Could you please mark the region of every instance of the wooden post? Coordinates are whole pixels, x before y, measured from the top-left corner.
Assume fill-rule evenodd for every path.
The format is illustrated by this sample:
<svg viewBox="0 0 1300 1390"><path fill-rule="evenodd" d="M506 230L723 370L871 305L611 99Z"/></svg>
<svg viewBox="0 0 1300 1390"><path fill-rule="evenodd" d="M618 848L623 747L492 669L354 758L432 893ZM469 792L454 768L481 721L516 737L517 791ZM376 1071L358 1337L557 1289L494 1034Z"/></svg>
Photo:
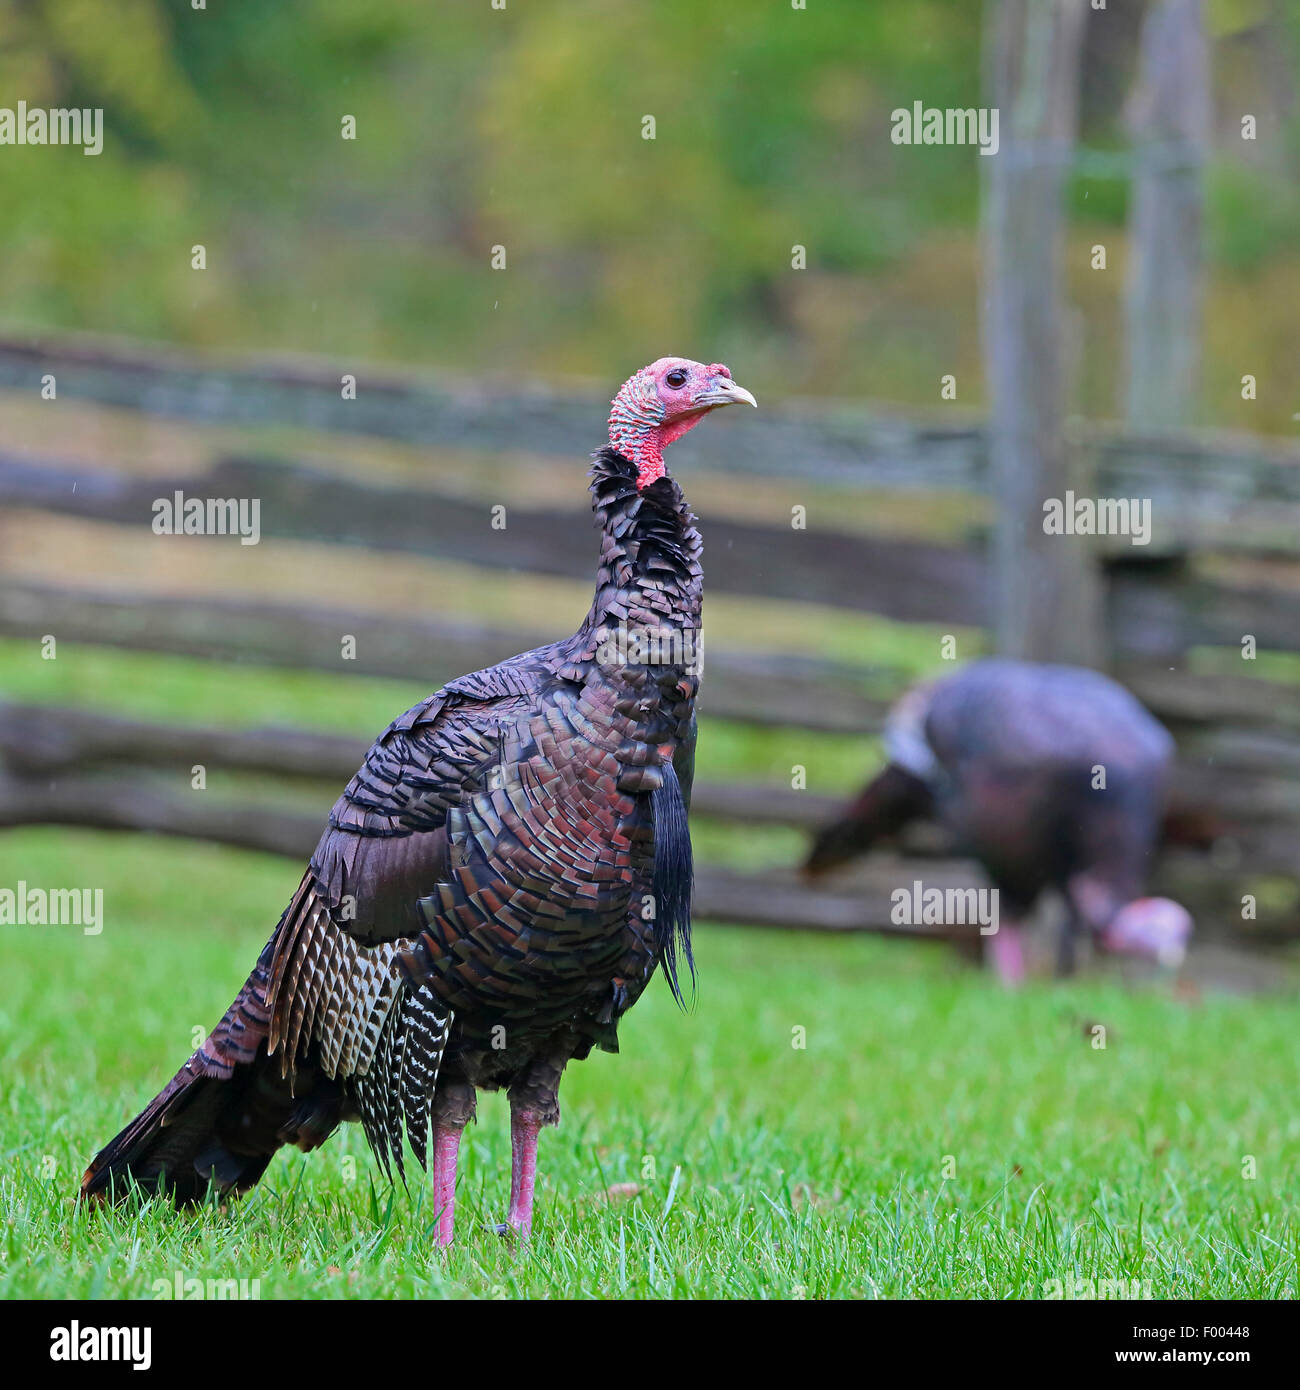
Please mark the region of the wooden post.
<svg viewBox="0 0 1300 1390"><path fill-rule="evenodd" d="M1143 26L1137 84L1126 111L1135 157L1130 223L1130 261L1126 305L1127 353L1123 397L1128 421L1137 427L1163 429L1193 423L1199 388L1201 336L1203 243L1203 167L1209 144L1211 121L1210 67L1203 0L1154 0Z"/></svg>
<svg viewBox="0 0 1300 1390"><path fill-rule="evenodd" d="M1099 655L1097 587L1086 539L1045 532L1044 502L1078 490L1062 429L1066 390L1065 310L1063 293L1064 189L1074 148L1082 36L1087 0L991 0L986 33L986 90L999 111L1000 149L986 161L983 333L990 402L989 444L991 473L998 512L994 538L995 634L999 653L1022 658L1096 664Z"/></svg>

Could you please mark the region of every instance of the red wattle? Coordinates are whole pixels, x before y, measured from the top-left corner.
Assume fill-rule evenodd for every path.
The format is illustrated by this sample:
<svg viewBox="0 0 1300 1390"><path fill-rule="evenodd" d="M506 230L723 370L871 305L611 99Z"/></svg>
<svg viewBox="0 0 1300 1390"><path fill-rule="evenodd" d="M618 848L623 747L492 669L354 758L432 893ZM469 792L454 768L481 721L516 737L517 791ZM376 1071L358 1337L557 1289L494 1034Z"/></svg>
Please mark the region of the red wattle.
<svg viewBox="0 0 1300 1390"><path fill-rule="evenodd" d="M665 475L666 471L661 451L655 442L650 442L644 450L639 452L636 461L638 465L637 484L638 490L642 490Z"/></svg>
<svg viewBox="0 0 1300 1390"><path fill-rule="evenodd" d="M666 474L662 450L696 426L708 411L701 410L669 421L649 431L636 447L634 459L638 466L637 486L640 491Z"/></svg>

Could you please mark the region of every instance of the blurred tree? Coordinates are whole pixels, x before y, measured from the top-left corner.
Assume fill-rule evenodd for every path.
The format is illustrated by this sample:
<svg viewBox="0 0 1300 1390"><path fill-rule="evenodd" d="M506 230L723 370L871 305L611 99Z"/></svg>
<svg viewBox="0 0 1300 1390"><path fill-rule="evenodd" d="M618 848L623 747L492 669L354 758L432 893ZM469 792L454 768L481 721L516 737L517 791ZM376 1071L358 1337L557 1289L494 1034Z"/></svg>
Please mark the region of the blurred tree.
<svg viewBox="0 0 1300 1390"><path fill-rule="evenodd" d="M1096 583L1085 542L1077 536L1047 533L1044 500L1062 503L1075 481L1063 430L1066 389L1064 278L1064 189L1076 135L1077 99L1086 0L991 0L986 36L989 103L1002 111L1001 149L988 162L985 238L986 293L984 334L991 400L988 443L997 510L994 537L996 640L998 653L1022 659L1096 663L1100 655Z"/></svg>
<svg viewBox="0 0 1300 1390"><path fill-rule="evenodd" d="M1128 106L1136 159L1126 311L1125 398L1127 420L1141 427L1168 428L1195 424L1199 394L1205 264L1203 250L1204 166L1208 154L1212 119L1209 58L1203 0L1154 0L1142 30L1140 75Z"/></svg>

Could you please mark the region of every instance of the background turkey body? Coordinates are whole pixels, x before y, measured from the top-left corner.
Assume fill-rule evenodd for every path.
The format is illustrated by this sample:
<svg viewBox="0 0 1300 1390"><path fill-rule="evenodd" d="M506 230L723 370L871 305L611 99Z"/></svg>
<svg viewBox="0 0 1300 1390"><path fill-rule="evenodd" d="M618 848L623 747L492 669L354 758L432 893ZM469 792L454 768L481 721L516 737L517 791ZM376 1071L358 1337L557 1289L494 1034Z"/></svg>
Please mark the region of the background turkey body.
<svg viewBox="0 0 1300 1390"><path fill-rule="evenodd" d="M700 540L680 490L662 467L662 448L718 405L751 400L725 369L669 358L634 375L615 398L610 445L596 456L591 493L603 542L593 607L574 636L456 680L399 718L381 735L336 805L303 880L249 979L217 1027L156 1099L95 1158L81 1185L86 1196L122 1195L128 1180L190 1202L209 1189L240 1192L256 1182L280 1145L316 1148L343 1120L360 1119L381 1164L402 1166L402 1131L423 1165L430 1125L440 1242L452 1239L456 1156L480 1088L510 1090L513 1161L510 1225L530 1230L537 1131L559 1120L558 1088L565 1064L597 1046L617 1050L617 1024L661 963L676 995L678 946L689 964L690 847L686 819L694 754L696 675L688 659L701 612ZM683 635L683 641L656 641L654 664L628 659L620 630Z"/></svg>
<svg viewBox="0 0 1300 1390"><path fill-rule="evenodd" d="M1063 973L1073 967L1076 937L1089 932L1103 949L1173 962L1180 959L1192 926L1186 910L1169 900L1141 896L1160 837L1174 746L1168 733L1127 691L1104 675L1087 669L990 659L972 663L950 677L912 689L891 711L885 735L888 764L838 820L818 834L805 866L812 875L824 872L920 819L938 819L953 832L961 849L978 859L999 889L1001 922L987 942L993 965L1009 983L1022 978L1024 967L1018 926L1044 890L1055 887L1065 898L1068 916L1058 947L1057 966Z"/></svg>

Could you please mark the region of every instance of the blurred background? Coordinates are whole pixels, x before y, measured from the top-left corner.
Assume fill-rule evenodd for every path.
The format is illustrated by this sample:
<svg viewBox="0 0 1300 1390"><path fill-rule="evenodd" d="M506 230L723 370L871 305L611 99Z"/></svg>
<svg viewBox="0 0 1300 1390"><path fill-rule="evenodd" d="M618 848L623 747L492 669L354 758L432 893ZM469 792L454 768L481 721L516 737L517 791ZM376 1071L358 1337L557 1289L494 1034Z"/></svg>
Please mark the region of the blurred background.
<svg viewBox="0 0 1300 1390"><path fill-rule="evenodd" d="M695 810L700 912L709 920L839 931L888 925L888 891L916 868L886 855L813 892L794 875L809 833L881 762L877 735L886 707L910 682L992 649L1085 659L1122 677L1180 739L1179 800L1214 815L1206 845L1163 859L1156 885L1193 907L1209 978L1248 985L1273 981L1300 928L1296 829L1300 821L1300 326L1300 113L1295 102L1300 11L1281 0L1112 5L1046 37L1055 65L1034 76L1032 4L898 3L787 6L444 4L151 0L13 0L0 6L0 91L8 104L103 107L104 151L7 146L0 150L0 821L5 880L71 882L82 857L179 873L185 848L161 835L300 857L373 733L440 681L571 629L586 610L595 557L584 486L584 456L603 441L607 398L631 370L667 352L726 362L763 407L751 420L722 419L678 446L674 467L704 524L708 654ZM996 503L1012 480L989 439L1037 440L1043 478L1154 501L1151 545L1107 537L1035 556L1032 517ZM891 142L892 113L917 101L936 108L1002 105L1001 153ZM153 533L154 502L185 496L259 499L261 539ZM933 884L973 881L940 837L904 846ZM1067 571L1081 612L1035 607L1045 564ZM1007 306L1008 266L1031 292Z"/></svg>
<svg viewBox="0 0 1300 1390"><path fill-rule="evenodd" d="M304 352L479 372L522 371L606 381L669 343L709 345L768 391L934 406L941 373L958 375L961 403L977 411L984 399L978 329L980 160L966 147L892 145L890 113L919 99L936 108L980 105L983 7L967 0L862 5L826 0L811 14L772 4L742 14L670 0L644 6L439 4L223 1L194 12L188 0L124 0L109 11L89 0L13 0L0 8L0 90L34 104L103 106L106 142L98 158L10 147L0 169L4 311L9 324L136 335L199 348ZM1198 424L1284 433L1292 428L1300 353L1292 307L1300 290L1295 53L1300 15L1282 0L1207 0L1203 13L1213 51L1214 115L1206 168L1205 361ZM1119 340L1130 186L1125 106L1135 86L1144 5L1128 0L1095 13L1082 32L1079 144L1069 178L1069 278L1080 366L1071 404L1090 417L1120 414ZM1269 390L1247 411L1235 383L1243 357L1268 363ZM1110 273L1091 273L1086 250L1098 240L1112 248ZM208 270L191 272L189 246L208 246ZM792 275L790 247L807 246L808 270ZM1239 116L1257 115L1259 139L1242 141ZM490 268L494 244L508 248L508 273ZM341 117L357 117L356 141L340 138ZM641 139L642 115L656 115L656 140Z"/></svg>

